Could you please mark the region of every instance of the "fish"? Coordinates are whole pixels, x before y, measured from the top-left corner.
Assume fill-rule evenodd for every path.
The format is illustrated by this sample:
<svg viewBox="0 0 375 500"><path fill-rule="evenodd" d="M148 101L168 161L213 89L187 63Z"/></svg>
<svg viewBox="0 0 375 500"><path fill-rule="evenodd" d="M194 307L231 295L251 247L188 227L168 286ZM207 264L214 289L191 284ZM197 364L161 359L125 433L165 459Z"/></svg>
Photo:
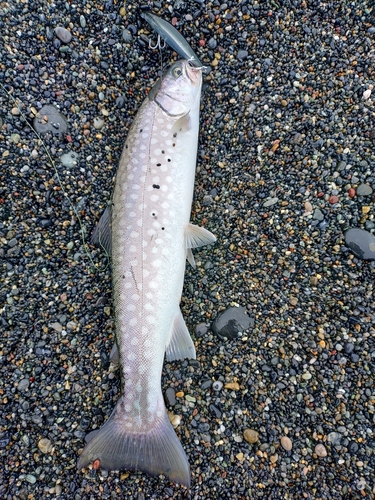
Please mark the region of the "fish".
<svg viewBox="0 0 375 500"><path fill-rule="evenodd" d="M131 126L119 163L112 201L99 222L94 239L101 242L112 257L112 286L115 321L115 332L121 372L121 395L110 417L84 448L79 458L78 467L82 468L93 462L94 467L109 470L138 470L153 476L162 474L171 481L188 487L190 483L190 469L186 454L168 418L161 389L161 377L164 355L168 361L196 357L195 347L179 307L183 287L186 259L194 266L193 248L216 242L216 237L205 228L189 223L193 195L198 138L202 70L185 59L171 65L148 93Z"/></svg>
<svg viewBox="0 0 375 500"><path fill-rule="evenodd" d="M141 15L160 36L164 39L166 43L182 57L187 59L196 66L203 67L203 66L198 57L183 36L169 23L163 19L155 15L148 12L143 12Z"/></svg>

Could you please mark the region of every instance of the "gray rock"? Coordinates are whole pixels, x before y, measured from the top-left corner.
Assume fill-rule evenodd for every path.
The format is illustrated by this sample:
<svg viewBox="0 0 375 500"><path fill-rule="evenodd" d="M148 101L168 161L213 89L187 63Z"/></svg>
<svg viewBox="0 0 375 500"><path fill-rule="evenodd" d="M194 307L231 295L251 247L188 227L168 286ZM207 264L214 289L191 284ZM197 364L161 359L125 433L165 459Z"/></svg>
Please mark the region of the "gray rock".
<svg viewBox="0 0 375 500"><path fill-rule="evenodd" d="M55 33L58 38L64 43L68 43L70 42L72 38L72 34L66 29L62 27L58 27L56 28L55 29Z"/></svg>
<svg viewBox="0 0 375 500"><path fill-rule="evenodd" d="M375 238L372 234L367 231L357 228L353 228L348 230L345 234L345 240L346 246L348 246L357 257L364 260L375 260Z"/></svg>
<svg viewBox="0 0 375 500"><path fill-rule="evenodd" d="M230 307L222 313L218 315L213 324L212 325L212 329L214 333L222 339L227 338L232 339L237 338L239 333L245 330L254 325L254 320L245 314L246 308L244 307Z"/></svg>
<svg viewBox="0 0 375 500"><path fill-rule="evenodd" d="M357 187L356 192L358 196L367 196L371 194L372 194L373 190L368 184L361 184Z"/></svg>

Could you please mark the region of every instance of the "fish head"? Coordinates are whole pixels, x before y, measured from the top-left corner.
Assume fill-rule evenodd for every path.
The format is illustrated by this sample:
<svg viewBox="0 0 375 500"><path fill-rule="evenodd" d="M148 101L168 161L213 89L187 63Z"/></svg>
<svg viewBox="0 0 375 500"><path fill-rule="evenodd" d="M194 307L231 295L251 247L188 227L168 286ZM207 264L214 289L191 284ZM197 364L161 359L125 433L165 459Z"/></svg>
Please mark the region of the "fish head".
<svg viewBox="0 0 375 500"><path fill-rule="evenodd" d="M190 61L184 60L180 60L169 67L164 73L162 77L154 86L149 93L149 99L154 101L167 115L178 118L187 115L193 107L199 103L202 83L202 68L195 67Z"/></svg>

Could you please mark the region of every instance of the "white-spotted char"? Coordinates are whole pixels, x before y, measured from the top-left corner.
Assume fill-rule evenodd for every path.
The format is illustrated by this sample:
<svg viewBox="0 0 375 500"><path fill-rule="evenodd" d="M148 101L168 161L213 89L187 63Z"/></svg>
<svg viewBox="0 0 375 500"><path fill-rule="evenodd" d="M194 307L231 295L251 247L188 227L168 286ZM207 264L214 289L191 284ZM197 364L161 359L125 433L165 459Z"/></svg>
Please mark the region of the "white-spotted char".
<svg viewBox="0 0 375 500"><path fill-rule="evenodd" d="M215 237L205 229L189 224L194 182L199 123L200 98L202 78L201 69L195 68L187 61L179 61L170 67L155 85L142 105L130 130L119 165L111 208L103 218L103 224L108 223L110 211L112 236L108 236L106 228L102 227L102 242L107 241L112 254L113 297L115 312L116 334L122 378L122 394L110 418L85 447L80 457L79 468L93 462L104 469L115 470L131 469L144 471L152 475L164 474L172 481L189 486L190 482L189 464L185 453L168 419L161 390L161 373L165 353L168 360L195 358L195 349L179 308L185 269L186 257L194 265L191 249L215 241Z"/></svg>

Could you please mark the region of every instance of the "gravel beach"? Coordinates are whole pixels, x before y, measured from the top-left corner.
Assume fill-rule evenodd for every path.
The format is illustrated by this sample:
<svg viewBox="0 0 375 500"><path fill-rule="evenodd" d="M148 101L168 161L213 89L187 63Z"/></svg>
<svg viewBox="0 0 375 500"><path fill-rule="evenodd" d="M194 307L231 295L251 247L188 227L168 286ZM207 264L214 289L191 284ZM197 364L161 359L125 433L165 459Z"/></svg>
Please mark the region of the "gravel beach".
<svg viewBox="0 0 375 500"><path fill-rule="evenodd" d="M373 1L268 0L215 2L201 0L158 2L12 0L0 3L0 476L0 499L50 499L217 499L314 500L375 498L375 193L375 9ZM139 473L78 470L76 464L87 433L101 426L113 410L120 391L119 375L108 360L114 339L110 268L104 254L84 242L91 234L111 196L116 169L129 126L161 70L160 52L148 47L157 37L140 15L146 9L164 18L182 33L207 69L203 93L192 223L206 227L217 236L217 243L194 252L197 268L187 267L181 308L196 345L197 360L164 364L162 384L166 405L191 465L191 489ZM178 58L168 47L162 51L163 65Z"/></svg>

